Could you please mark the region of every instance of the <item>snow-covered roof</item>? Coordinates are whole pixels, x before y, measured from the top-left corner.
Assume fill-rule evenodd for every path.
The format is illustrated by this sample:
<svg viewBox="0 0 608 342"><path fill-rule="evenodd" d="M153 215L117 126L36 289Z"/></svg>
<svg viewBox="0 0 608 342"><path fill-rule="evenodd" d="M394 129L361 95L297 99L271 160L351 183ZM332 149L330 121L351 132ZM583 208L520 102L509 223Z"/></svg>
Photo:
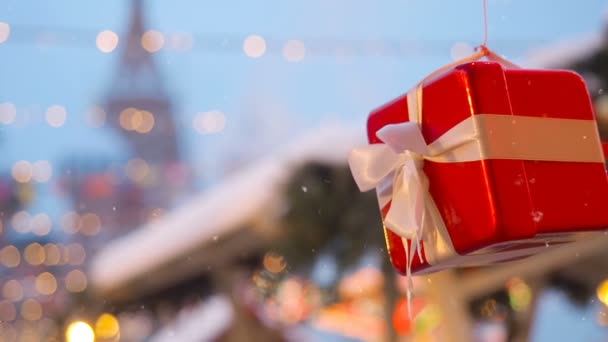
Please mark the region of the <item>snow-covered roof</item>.
<svg viewBox="0 0 608 342"><path fill-rule="evenodd" d="M601 33L594 33L581 36L567 38L551 45L538 48L531 51L525 58L524 66L532 68L562 68L572 64L591 55L600 48L603 42L603 37Z"/></svg>
<svg viewBox="0 0 608 342"><path fill-rule="evenodd" d="M169 213L161 220L151 223L108 245L97 254L92 261L90 275L93 287L103 292L119 289L135 279L158 269L210 241L215 237L235 232L248 224L280 194L280 189L297 167L307 162L316 161L334 164L339 163L346 164L348 153L352 147L365 144L365 133L362 125L352 127L336 124L331 124L310 132L279 151L233 175L220 184L195 198L185 205Z"/></svg>

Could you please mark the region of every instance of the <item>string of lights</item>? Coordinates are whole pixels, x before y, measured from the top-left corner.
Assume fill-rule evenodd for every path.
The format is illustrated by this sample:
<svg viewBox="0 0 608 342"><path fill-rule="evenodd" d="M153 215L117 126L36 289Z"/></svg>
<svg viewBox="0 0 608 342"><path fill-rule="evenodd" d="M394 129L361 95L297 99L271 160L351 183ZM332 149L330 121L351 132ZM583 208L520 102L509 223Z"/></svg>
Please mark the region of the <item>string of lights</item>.
<svg viewBox="0 0 608 342"><path fill-rule="evenodd" d="M404 39L400 40L328 37L312 37L293 39L269 36L225 33L162 32L150 29L141 38L142 45L150 53L161 51L178 53L197 52L228 54L244 54L255 59L264 55L283 55L287 60L295 62L300 61L306 56L325 57L378 57L399 58L415 56L443 55L459 39L438 39L428 40ZM87 29L76 29L56 27L21 26L0 23L0 44L15 45L33 45L50 48L63 48L67 47L84 48L96 48L103 53L111 53L119 47L126 33L119 33L109 30L99 31ZM531 47L546 44L546 40L530 38L493 40L492 44L508 50L525 50Z"/></svg>

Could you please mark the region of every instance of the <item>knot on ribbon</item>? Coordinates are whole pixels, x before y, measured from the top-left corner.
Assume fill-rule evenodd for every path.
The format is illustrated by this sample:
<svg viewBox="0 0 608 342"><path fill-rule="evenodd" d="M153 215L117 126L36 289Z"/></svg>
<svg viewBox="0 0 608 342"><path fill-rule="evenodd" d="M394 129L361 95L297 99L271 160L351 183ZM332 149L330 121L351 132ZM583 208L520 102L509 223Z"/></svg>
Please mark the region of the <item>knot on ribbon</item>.
<svg viewBox="0 0 608 342"><path fill-rule="evenodd" d="M422 169L426 158L432 157L429 149L417 124L409 122L387 125L378 131L377 136L385 143L372 145L353 149L349 157L349 164L355 180L361 191L367 191L377 187L385 198L381 200L381 205L385 205L391 202L391 208L384 219L384 225L397 234L408 239L416 239L422 229L425 216L425 204L428 192L428 180Z"/></svg>

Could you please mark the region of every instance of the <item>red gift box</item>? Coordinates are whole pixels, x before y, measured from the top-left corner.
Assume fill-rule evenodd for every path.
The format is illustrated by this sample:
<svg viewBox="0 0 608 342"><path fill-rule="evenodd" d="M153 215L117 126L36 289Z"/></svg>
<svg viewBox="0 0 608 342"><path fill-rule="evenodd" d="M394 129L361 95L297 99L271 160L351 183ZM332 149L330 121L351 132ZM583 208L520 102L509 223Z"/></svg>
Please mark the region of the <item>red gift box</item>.
<svg viewBox="0 0 608 342"><path fill-rule="evenodd" d="M444 222L454 250L453 258L430 264L426 257L425 248L436 248L421 242L421 258L415 257L411 265L413 274L421 274L452 266L482 264L517 259L537 253L546 246L572 241L576 233L602 230L608 228L608 181L604 163L500 159L485 159L473 161L449 163L425 161L423 169L428 179L430 193ZM474 62L461 65L424 84L422 100L421 132L427 145L436 140L465 119L482 114L494 114L527 117L585 120L595 122L589 94L582 78L573 72L565 71L506 69L494 62ZM371 113L368 122L368 137L371 144L383 143L376 133L386 125L406 122L413 113L408 113L408 96L404 95ZM406 247L410 242L385 227L385 234L391 261L399 272L405 273L407 268ZM596 132L580 137L585 141L579 145L582 152L601 152L600 136ZM562 139L548 131L535 132L545 140ZM384 217L390 207L390 202L381 209Z"/></svg>

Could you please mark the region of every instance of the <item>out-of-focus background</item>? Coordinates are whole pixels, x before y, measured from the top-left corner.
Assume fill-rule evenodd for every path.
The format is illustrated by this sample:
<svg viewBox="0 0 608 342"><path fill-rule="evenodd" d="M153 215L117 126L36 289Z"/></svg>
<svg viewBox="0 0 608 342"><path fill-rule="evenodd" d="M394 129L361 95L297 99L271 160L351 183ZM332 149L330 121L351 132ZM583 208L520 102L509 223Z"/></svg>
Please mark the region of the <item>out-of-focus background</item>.
<svg viewBox="0 0 608 342"><path fill-rule="evenodd" d="M399 0L373 1L171 1L145 0L67 1L4 0L0 4L0 341L430 341L605 341L608 337L608 245L605 240L587 241L499 267L450 271L414 279L413 319L407 313L404 278L397 276L388 262L374 194L358 192L345 163L349 148L365 143L365 119L370 110L402 94L432 70L471 53L483 38L482 1ZM525 67L575 69L587 78L602 135L608 137L608 43L604 34L608 4L598 0L488 0L490 47Z"/></svg>

